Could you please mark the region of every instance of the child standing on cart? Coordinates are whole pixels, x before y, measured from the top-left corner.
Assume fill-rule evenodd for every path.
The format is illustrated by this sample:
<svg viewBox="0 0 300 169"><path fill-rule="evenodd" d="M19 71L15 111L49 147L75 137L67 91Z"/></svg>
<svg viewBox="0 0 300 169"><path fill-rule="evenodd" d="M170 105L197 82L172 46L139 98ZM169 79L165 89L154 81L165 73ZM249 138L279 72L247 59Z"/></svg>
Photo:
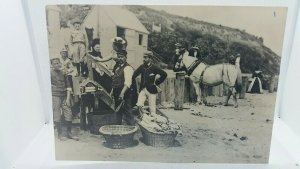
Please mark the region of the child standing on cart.
<svg viewBox="0 0 300 169"><path fill-rule="evenodd" d="M75 20L73 23L75 29L71 32L70 40L72 55L73 62L76 66L78 73L83 76L87 76L87 72L85 60L86 50L86 38L84 33L80 30L81 26L81 22L79 20Z"/></svg>

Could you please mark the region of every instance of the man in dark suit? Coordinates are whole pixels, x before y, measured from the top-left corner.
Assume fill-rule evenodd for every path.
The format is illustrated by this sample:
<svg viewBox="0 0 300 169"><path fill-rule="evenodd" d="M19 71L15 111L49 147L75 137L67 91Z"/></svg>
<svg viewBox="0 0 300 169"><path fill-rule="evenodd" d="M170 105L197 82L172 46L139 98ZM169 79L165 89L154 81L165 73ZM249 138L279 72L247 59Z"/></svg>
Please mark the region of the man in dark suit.
<svg viewBox="0 0 300 169"><path fill-rule="evenodd" d="M160 88L156 87L163 82L166 78L167 77L167 73L158 67L154 65L153 65L152 61L153 53L150 51L148 51L144 53L143 60L144 63L140 66L136 70L133 75L134 80L137 76L141 75L141 81L140 90L137 103L136 106L140 107L144 106L144 103L148 97L148 100L150 109L150 113L156 114L156 95L159 91L157 90Z"/></svg>

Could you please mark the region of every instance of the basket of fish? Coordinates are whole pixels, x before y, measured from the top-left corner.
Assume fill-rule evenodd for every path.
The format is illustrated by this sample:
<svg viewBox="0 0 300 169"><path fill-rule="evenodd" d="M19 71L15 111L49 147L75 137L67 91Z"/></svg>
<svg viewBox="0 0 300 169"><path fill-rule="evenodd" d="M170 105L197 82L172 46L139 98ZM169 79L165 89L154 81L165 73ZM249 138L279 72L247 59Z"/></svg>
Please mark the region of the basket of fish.
<svg viewBox="0 0 300 169"><path fill-rule="evenodd" d="M156 114L152 114L146 109L141 109L140 111L142 115L139 121L138 122L143 138L143 142L147 145L153 146L156 147L169 147L174 145L176 136L179 135L177 134L182 135L181 129L180 128L180 124L160 113L158 110Z"/></svg>

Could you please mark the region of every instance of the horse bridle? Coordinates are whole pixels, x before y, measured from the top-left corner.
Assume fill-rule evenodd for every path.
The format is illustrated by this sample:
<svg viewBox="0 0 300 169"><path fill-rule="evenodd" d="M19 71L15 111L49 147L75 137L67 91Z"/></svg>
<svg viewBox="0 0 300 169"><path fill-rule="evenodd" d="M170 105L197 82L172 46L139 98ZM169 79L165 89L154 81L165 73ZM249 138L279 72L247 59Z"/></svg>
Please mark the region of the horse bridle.
<svg viewBox="0 0 300 169"><path fill-rule="evenodd" d="M183 54L181 54L177 60L177 64L178 62L180 67L180 65L184 65L182 66L184 67L187 74L187 75L191 75L192 73L195 69L202 61L200 60L196 60L188 67L186 67L183 63Z"/></svg>

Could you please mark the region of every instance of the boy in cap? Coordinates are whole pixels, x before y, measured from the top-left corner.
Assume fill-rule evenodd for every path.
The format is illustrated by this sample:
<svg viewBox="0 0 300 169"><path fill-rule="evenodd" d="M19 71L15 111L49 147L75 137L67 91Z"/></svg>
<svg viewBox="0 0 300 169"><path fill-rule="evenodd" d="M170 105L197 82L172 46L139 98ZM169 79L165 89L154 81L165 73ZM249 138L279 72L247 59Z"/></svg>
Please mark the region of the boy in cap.
<svg viewBox="0 0 300 169"><path fill-rule="evenodd" d="M126 118L125 118L130 125L134 124L133 120L133 116L131 112L132 104L131 105L132 93L132 76L134 71L132 67L127 63L127 53L125 50L121 50L117 52L117 57L115 58L114 59L116 63L113 69L112 84L113 96L115 101L116 109L121 105L121 107L119 111L118 109L117 116L118 124L122 124L123 112Z"/></svg>
<svg viewBox="0 0 300 169"><path fill-rule="evenodd" d="M78 20L76 20L73 22L74 28L75 29L71 32L70 41L72 48L72 56L73 62L76 65L78 73L81 73L82 75L86 75L87 73L84 67L84 59L86 52L86 38L84 33L80 30L81 24L82 23Z"/></svg>
<svg viewBox="0 0 300 169"><path fill-rule="evenodd" d="M72 91L71 86L66 75L61 69L61 63L59 58L53 58L50 60L52 68L51 72L51 82L52 94L53 118L54 124L56 127L58 134L58 139L62 140L62 116L63 114L67 127L67 138L74 139L78 139L73 137L72 136L71 132L72 118L72 113L70 107L71 97L71 93Z"/></svg>
<svg viewBox="0 0 300 169"><path fill-rule="evenodd" d="M62 60L62 69L70 78L76 76L77 76L77 69L73 66L72 62L69 58L68 56L68 52L64 47L60 52L60 53Z"/></svg>
<svg viewBox="0 0 300 169"><path fill-rule="evenodd" d="M141 75L141 80L140 91L138 96L138 100L135 108L133 109L144 106L144 104L147 98L149 103L150 111L151 114L156 114L156 95L159 91L157 86L163 82L166 78L167 77L167 73L158 67L153 64L152 61L153 53L150 51L148 51L144 53L143 57L143 61L144 63L137 68L133 75L134 80L137 76ZM159 77L159 78L156 77L160 76Z"/></svg>

